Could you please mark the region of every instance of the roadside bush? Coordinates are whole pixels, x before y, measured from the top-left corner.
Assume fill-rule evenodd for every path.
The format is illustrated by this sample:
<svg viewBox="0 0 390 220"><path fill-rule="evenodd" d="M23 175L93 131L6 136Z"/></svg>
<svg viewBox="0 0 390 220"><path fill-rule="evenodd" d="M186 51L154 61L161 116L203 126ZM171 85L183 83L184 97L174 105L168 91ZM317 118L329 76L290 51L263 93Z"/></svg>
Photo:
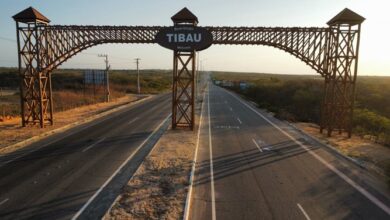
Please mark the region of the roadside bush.
<svg viewBox="0 0 390 220"><path fill-rule="evenodd" d="M382 143L390 147L390 119L373 112L366 109L355 109L353 118L354 128L355 133L362 135L369 135L371 139L378 143Z"/></svg>
<svg viewBox="0 0 390 220"><path fill-rule="evenodd" d="M15 88L19 86L19 82L18 69L16 68L0 68L0 87L4 87Z"/></svg>
<svg viewBox="0 0 390 220"><path fill-rule="evenodd" d="M264 108L274 113L281 118L292 121L319 122L319 108L321 101L322 94L321 85L314 81L288 81L274 80L276 79L271 77L269 81L261 81L254 85L243 91L238 87L234 87L233 90L244 95L257 103L259 107Z"/></svg>
<svg viewBox="0 0 390 220"><path fill-rule="evenodd" d="M19 116L20 114L20 104L12 103L13 104L7 103L9 104L0 104L0 117L2 120L0 121L4 121L6 118L11 117Z"/></svg>

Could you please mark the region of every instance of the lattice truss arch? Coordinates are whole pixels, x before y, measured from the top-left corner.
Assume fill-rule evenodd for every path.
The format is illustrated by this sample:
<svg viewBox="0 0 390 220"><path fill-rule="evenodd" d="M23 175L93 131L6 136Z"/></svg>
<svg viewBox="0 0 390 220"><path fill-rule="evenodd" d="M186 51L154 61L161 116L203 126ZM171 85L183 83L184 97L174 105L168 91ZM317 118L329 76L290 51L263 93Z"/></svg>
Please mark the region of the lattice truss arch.
<svg viewBox="0 0 390 220"><path fill-rule="evenodd" d="M214 39L212 44L226 44L249 45L263 45L275 47L285 51L295 56L300 59L322 75L326 75L326 66L327 40L329 36L329 28L304 28L296 27L288 28L278 27L274 28L266 27L207 27L212 32Z"/></svg>
<svg viewBox="0 0 390 220"><path fill-rule="evenodd" d="M327 41L330 32L330 28L273 28L259 27L255 28L245 27L206 27L213 35L213 44L266 45L275 47L290 53L299 58L315 70L322 75L326 74L326 52ZM155 43L154 37L162 27L158 26L121 26L61 26L58 25L54 26L44 26L41 32L42 54L45 58L45 68L54 68L58 66L74 55L85 49L99 44L110 43Z"/></svg>
<svg viewBox="0 0 390 220"><path fill-rule="evenodd" d="M83 50L99 44L110 43L155 43L154 37L160 29L162 27L144 26L63 26L58 25L54 26L47 26L44 30L44 34L47 40L47 68L55 68L71 57Z"/></svg>
<svg viewBox="0 0 390 220"><path fill-rule="evenodd" d="M62 26L58 25L52 26L42 23L33 22L25 25L17 23L20 75L22 79L21 88L22 122L23 127L30 123L34 124L39 123L41 127L48 123L53 124L53 118L50 75L52 71L64 62L81 51L93 46L106 43L154 43L154 37L161 27L155 27L129 26L125 27L113 26Z"/></svg>
<svg viewBox="0 0 390 220"><path fill-rule="evenodd" d="M311 67L325 78L324 95L322 102L320 127L321 131L326 128L329 136L335 128L341 133L344 129L351 137L352 127L352 121L356 79L360 39L361 20L346 23L328 22L331 27L325 28L303 28L295 27L291 28L243 27L207 27L213 34L214 39L213 44L261 45L273 46L289 53L295 56Z"/></svg>
<svg viewBox="0 0 390 220"><path fill-rule="evenodd" d="M345 130L351 135L351 125L355 86L357 71L358 55L361 24L365 19L350 10L345 9L328 22L329 27L323 28L312 27L308 28L294 27L290 28L278 27L205 27L213 34L213 44L264 45L275 47L285 51L295 56L311 67L325 78L324 95L321 111L321 131L327 128L329 136L334 129ZM154 38L162 26L78 26L48 25L49 20L45 17L41 18L25 19L14 15L17 26L20 74L22 79L21 88L22 118L23 125L39 122L42 128L46 122L53 123L50 72L76 54L92 46L105 43L156 43Z"/></svg>
<svg viewBox="0 0 390 220"><path fill-rule="evenodd" d="M26 66L26 72L21 75L35 75L39 72L42 77L49 79L50 72L57 67L70 58L83 50L96 45L106 43L155 43L154 37L162 27L122 26L123 27L107 26L67 26L38 24L33 28L30 26L19 28L19 35L22 36L22 54L29 54L29 57L36 60L39 56L40 67L36 66L28 59L23 59L22 63ZM213 44L228 44L269 45L287 51L305 62L322 75L325 76L327 71L326 66L326 44L330 33L328 28L269 28L261 27L257 28L239 27L206 27L213 35ZM35 113L39 110L37 103L33 101L31 106L27 104L27 113L33 113L32 121L39 119L40 115ZM30 98L29 93L38 92L31 87L32 83L25 83L26 87L26 101L35 99ZM51 122L52 115L45 114L45 109L50 109L50 98L49 101L44 103L43 108L44 110L43 115ZM26 123L30 122L30 118L27 114ZM42 93L50 93L44 89ZM35 79L29 77L25 79ZM38 95L30 97L38 97Z"/></svg>

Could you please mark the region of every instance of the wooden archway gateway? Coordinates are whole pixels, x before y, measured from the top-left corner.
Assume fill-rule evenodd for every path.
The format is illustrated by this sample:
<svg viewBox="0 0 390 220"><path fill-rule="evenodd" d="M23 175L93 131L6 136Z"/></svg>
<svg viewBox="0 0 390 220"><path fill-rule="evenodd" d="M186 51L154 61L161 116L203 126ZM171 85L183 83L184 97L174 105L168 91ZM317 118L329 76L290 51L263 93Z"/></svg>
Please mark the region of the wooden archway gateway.
<svg viewBox="0 0 390 220"><path fill-rule="evenodd" d="M264 45L275 47L285 51L295 56L311 67L325 78L324 95L321 108L321 133L325 128L330 136L333 130L346 131L351 135L355 87L357 72L361 24L365 19L361 16L348 9L344 9L327 23L329 27L204 27L213 34L213 44ZM47 124L53 124L53 104L51 90L51 72L60 65L76 54L88 48L99 44L110 43L156 43L155 36L164 27L158 26L109 26L49 25L50 20L36 10L30 7L15 15L18 46L19 70L21 81L20 87L21 95L21 111L22 125L37 124L43 127ZM174 127L181 125L193 128L194 94L195 52L185 53L178 51L174 51L178 58L175 62L173 84L173 118L172 123ZM185 8L171 18L176 23L186 23L197 24L197 17ZM187 74L182 74L184 70Z"/></svg>

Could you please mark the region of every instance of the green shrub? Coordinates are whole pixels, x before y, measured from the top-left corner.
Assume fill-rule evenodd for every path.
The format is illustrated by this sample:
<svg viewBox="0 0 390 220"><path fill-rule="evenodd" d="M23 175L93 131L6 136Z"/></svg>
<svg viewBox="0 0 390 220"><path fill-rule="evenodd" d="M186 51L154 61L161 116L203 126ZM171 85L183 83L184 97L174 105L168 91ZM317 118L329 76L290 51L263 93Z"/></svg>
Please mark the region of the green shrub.
<svg viewBox="0 0 390 220"><path fill-rule="evenodd" d="M362 135L370 135L376 142L383 143L386 145L390 145L390 119L373 112L366 109L354 109L354 115L353 119L354 129L355 133Z"/></svg>

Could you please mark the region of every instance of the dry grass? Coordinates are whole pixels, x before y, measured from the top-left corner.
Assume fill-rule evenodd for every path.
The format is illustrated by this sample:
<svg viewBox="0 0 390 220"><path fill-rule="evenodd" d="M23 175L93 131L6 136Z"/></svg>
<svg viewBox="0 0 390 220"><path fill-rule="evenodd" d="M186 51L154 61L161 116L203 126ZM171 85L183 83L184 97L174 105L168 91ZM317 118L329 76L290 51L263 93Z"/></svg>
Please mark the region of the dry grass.
<svg viewBox="0 0 390 220"><path fill-rule="evenodd" d="M84 90L61 90L53 91L53 98L54 112L60 112L79 107L99 103L105 101L105 92L104 88L100 86L96 88L94 93L92 87ZM11 93L9 92L0 97L0 121L4 121L16 116L19 116L20 112L20 98L19 94ZM126 93L124 89L114 84L110 90L110 99L115 100L126 95Z"/></svg>
<svg viewBox="0 0 390 220"><path fill-rule="evenodd" d="M150 154L146 158L132 178L124 188L122 193L118 198L112 209L108 211L103 219L179 219L183 216L184 208L187 192L186 188L189 184L189 174L191 170L192 161L194 154L196 138L195 132L179 130L168 130L160 139Z"/></svg>
<svg viewBox="0 0 390 220"><path fill-rule="evenodd" d="M41 134L64 126L72 123L77 122L100 113L120 106L126 104L130 103L138 99L135 95L129 95L121 98L118 98L109 103L102 103L87 105L80 107L61 112L55 113L55 124L52 126L48 126L42 129L37 129L37 125L28 127L21 127L20 117L14 117L4 122L0 122L0 154L8 153L18 149L19 148L6 148L6 147Z"/></svg>

